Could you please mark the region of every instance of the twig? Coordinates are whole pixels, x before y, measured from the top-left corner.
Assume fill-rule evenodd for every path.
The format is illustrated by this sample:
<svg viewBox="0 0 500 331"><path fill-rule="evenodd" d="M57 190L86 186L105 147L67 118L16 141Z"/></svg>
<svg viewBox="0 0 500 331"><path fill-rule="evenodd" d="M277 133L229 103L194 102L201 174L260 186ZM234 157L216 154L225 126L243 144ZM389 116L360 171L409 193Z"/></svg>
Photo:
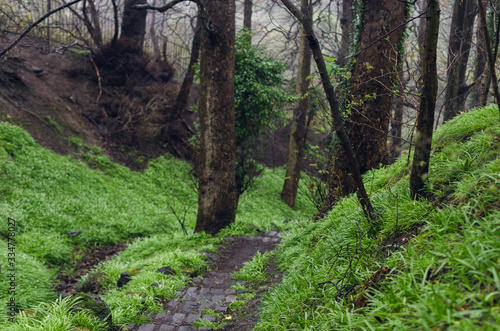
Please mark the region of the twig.
<svg viewBox="0 0 500 331"><path fill-rule="evenodd" d="M99 104L99 100L102 94L102 83L101 79L100 72L92 56L90 56L90 59L94 67L98 78L99 94L96 100L96 105L98 105ZM107 113L106 116L107 118Z"/></svg>

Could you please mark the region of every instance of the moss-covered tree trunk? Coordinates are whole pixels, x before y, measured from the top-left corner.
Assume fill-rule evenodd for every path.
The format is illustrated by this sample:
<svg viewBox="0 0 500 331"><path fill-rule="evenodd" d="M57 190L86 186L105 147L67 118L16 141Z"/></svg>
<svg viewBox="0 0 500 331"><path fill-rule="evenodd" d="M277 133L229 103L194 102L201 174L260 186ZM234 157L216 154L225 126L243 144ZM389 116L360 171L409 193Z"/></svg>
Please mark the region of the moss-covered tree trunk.
<svg viewBox="0 0 500 331"><path fill-rule="evenodd" d="M337 96L331 81L321 49L319 42L315 35L312 23L312 15L306 15L289 0L280 0L301 23L307 36L312 54L317 66L330 108L333 124L341 146L345 152L348 164L352 170L350 174L352 177L360 203L367 217L371 221L375 220L374 210L366 191L362 179L359 166L356 157L345 128L345 123L341 113Z"/></svg>
<svg viewBox="0 0 500 331"><path fill-rule="evenodd" d="M427 14L428 18L426 25L425 40L423 62L423 87L419 110L418 120L416 129L417 131L412 169L410 179L410 189L412 198L425 195L425 183L427 182L433 130L435 105L438 86L438 80L436 63L437 53L437 43L439 31L439 23L440 9L438 0L428 0Z"/></svg>
<svg viewBox="0 0 500 331"><path fill-rule="evenodd" d="M353 71L351 77L350 97L348 101L350 105L347 111L346 127L349 135L349 139L355 150L361 173L388 163L387 139L393 96L391 88L395 86L398 69L398 46L403 38L404 26L406 15L406 4L397 0L388 0L384 1L366 0L364 4L363 25L360 32L359 51L356 57ZM338 198L354 191L355 187L350 174L352 170L344 150L338 146L335 150L329 176L329 192L323 207L323 211L329 210Z"/></svg>
<svg viewBox="0 0 500 331"><path fill-rule="evenodd" d="M285 179L283 188L281 193L281 197L288 206L294 208L296 199L304 154L304 148L306 137L306 122L309 97L306 96L298 102L297 107L294 109L290 136ZM309 82L308 78L310 74L311 60L311 52L308 43L308 39L303 27L301 27L299 49L299 62L296 91L297 95L304 96L308 93ZM308 0L301 0L301 12L310 14L311 9L308 5Z"/></svg>
<svg viewBox="0 0 500 331"><path fill-rule="evenodd" d="M445 95L445 108L443 117L443 121L448 121L464 110L465 102L470 90L466 83L467 66L471 47L474 23L477 12L477 0L455 0L450 30L450 37L448 51L447 74L447 83Z"/></svg>
<svg viewBox="0 0 500 331"><path fill-rule="evenodd" d="M204 231L213 235L233 222L235 218L237 203L235 176L235 153L236 147L235 136L234 89L235 57L235 5L234 0L204 0L202 4L203 11L201 15L203 22L202 38L200 58L200 89L199 112L200 138L198 206L198 212L195 232Z"/></svg>

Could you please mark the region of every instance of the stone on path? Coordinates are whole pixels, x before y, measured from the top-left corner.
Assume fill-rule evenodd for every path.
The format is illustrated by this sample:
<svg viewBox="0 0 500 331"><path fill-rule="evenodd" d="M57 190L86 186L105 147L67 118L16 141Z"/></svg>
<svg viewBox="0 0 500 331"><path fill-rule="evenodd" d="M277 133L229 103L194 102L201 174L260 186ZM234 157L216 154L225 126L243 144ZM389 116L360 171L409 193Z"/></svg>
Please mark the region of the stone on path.
<svg viewBox="0 0 500 331"><path fill-rule="evenodd" d="M228 313L228 306L237 301L237 294L248 292L245 290L235 290L229 287L236 284L247 285L247 281L232 281L232 273L241 266L232 262L235 252L239 252L239 262L244 254L248 254L248 247L253 247L255 251L265 252L271 248L280 241L281 232L273 231L266 231L257 236L231 237L226 237L222 240L229 245L239 242L238 250L228 253L223 251L219 254L204 252L199 252L209 257L213 262L215 266L212 271L201 277L192 278L192 285L176 291L177 297L164 304L164 312L154 314L153 324L133 325L129 330L144 331L179 331L202 330L213 330L209 327L201 327L195 330L193 326L196 321L201 320L212 322L216 322L217 318L210 314L203 315L209 310L224 314ZM168 274L172 267L166 266L157 271ZM254 255L248 256L248 260ZM247 258L245 255L243 262ZM220 267L222 262L224 267ZM233 271L228 271L230 267Z"/></svg>

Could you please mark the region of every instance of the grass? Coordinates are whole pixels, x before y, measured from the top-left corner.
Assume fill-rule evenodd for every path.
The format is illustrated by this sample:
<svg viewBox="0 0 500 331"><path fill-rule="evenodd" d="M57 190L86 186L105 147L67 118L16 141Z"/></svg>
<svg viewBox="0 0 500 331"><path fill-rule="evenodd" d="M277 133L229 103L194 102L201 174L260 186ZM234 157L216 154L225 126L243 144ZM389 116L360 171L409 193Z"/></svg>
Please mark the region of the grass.
<svg viewBox="0 0 500 331"><path fill-rule="evenodd" d="M381 229L372 234L354 195L342 200L323 221L313 223L301 221L286 235L278 257L281 268L287 273L282 282L263 300L261 318L255 330L424 330L493 330L500 329L500 279L498 265L500 253L500 201L498 193L500 188L499 127L497 107L491 106L461 115L437 130L430 168L429 189L432 199L415 201L409 198L407 156L401 157L395 164L365 175L365 181L375 208L380 214ZM400 242L393 245L391 238L399 238Z"/></svg>
<svg viewBox="0 0 500 331"><path fill-rule="evenodd" d="M255 232L256 228L273 231L276 226L284 230L289 227L283 220L305 218L314 211L304 198L299 199L296 210L291 210L280 200L279 193L284 175L283 169L272 170L266 169L261 177L257 179L257 188L241 196L236 222L216 237L192 233L195 223L197 197L187 164L168 156L153 160L144 172L134 172L110 161L99 149L87 146L77 137L68 140L79 152L79 160L55 154L37 145L31 136L19 128L5 123L0 123L0 223L0 264L2 268L0 275L0 320L8 324L0 324L1 330L18 330L24 324L45 329L40 320L26 321L32 317L19 315L15 324L7 323L10 281L5 272L10 252L7 243L10 234L8 218L15 219L15 263L17 267L15 283L16 312L32 310L36 307L52 303L54 309L60 302L53 290L53 280L58 270L70 270L75 266L72 262L75 254L95 245L103 246L121 242L129 242L127 249L97 268L105 290L100 294L112 309L114 322L118 324L147 321L144 310L161 311L159 300L173 298L176 290L186 285L191 277L205 270L207 262L199 250L213 251L223 236ZM123 271L140 266L142 270L124 287L118 288L116 283ZM178 220L167 206L186 214L183 221L188 233L184 235ZM69 315L68 320L50 330L67 330L66 325L78 326ZM176 271L175 275L165 276L156 270L168 265ZM66 233L73 230L80 230L80 235L69 237Z"/></svg>
<svg viewBox="0 0 500 331"><path fill-rule="evenodd" d="M0 218L0 264L0 313L3 318L2 330L66 330L80 326L99 331L101 323L88 313L72 310L75 298L59 299L52 289L52 279L59 268L71 269L74 249L129 241L128 248L95 269L103 283L102 297L112 310L114 324L147 322L145 311L161 312L159 301L175 298L175 292L207 268L206 258L199 251L213 251L223 236L255 233L257 229L287 231L276 259L286 277L263 301L257 330L442 330L496 330L500 324L500 273L498 266L500 251L500 138L497 107L490 106L463 114L439 129L435 134L428 189L433 199L414 201L409 197L407 155L402 156L393 165L365 174L365 182L373 204L380 216L380 226L375 232L365 220L356 198L352 195L340 201L324 220L312 221L308 217L314 210L305 197L300 197L295 212L283 204L279 196L284 174L283 169L265 170L255 189L242 196L235 224L215 237L192 233L195 221L196 196L186 164L169 156L153 160L143 173L133 172L110 161L100 150L86 147L77 138L70 141L84 153L81 161L56 155L40 147L23 130L7 124L0 124ZM236 279L258 281L261 277L271 253L257 255L234 275ZM18 313L15 323L8 323L10 280L5 270L13 249L15 253L15 296ZM186 211L184 221L189 235L184 235L176 218L167 207L167 199L172 208ZM119 289L116 284L122 272L132 269L139 271L129 283ZM168 276L157 271L168 265L174 272ZM82 234L70 238L65 232L78 229ZM15 232L9 229L8 217L16 220ZM16 239L16 248L8 247L8 236ZM245 302L248 297L239 297L237 302Z"/></svg>

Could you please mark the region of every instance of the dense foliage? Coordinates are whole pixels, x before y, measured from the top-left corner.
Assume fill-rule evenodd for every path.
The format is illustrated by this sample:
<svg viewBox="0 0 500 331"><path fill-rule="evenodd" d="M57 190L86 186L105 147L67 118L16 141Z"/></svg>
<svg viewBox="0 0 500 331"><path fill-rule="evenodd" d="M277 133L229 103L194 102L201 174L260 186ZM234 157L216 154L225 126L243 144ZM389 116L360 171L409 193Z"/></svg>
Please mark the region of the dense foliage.
<svg viewBox="0 0 500 331"><path fill-rule="evenodd" d="M297 100L283 89L283 72L286 65L281 61L274 60L261 48L251 45L251 30L243 29L236 35L235 103L236 138L237 146L237 166L236 170L237 184L240 193L246 190L251 184L255 175L259 172L259 166L254 158L258 145L257 140L260 133L266 127L273 128L277 120L284 118L285 113L281 109L286 104Z"/></svg>

